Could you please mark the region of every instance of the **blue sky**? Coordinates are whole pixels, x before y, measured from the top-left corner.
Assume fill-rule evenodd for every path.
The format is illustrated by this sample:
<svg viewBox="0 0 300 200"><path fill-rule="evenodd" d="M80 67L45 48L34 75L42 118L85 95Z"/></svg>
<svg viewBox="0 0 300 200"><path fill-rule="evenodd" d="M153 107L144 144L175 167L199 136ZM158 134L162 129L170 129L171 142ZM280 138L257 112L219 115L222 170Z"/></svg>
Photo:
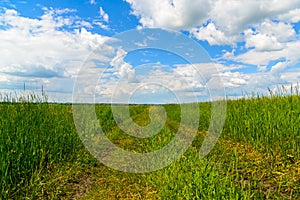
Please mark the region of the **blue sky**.
<svg viewBox="0 0 300 200"><path fill-rule="evenodd" d="M268 88L275 89L279 86L297 85L300 78L300 0L283 2L278 0L261 1L231 0L86 0L73 1L69 0L60 1L54 0L35 1L17 0L5 0L0 2L0 93L24 92L24 82L26 91L40 91L42 84L51 101L62 102L71 102L74 94L73 89L80 76L80 71L84 67L90 67L92 73L96 78L85 78L97 82L89 88L81 88L83 93L93 93L98 102L160 103L184 101L209 100L224 96L235 98L255 92L267 92ZM132 50L123 43L118 45L111 42L117 38L133 42L137 50ZM203 49L202 56L206 53L211 59L196 59L200 50L197 45ZM137 34L148 28L161 30L160 34L145 31L142 35ZM181 48L183 56L176 54L176 48ZM174 49L162 49L171 43ZM183 34L176 41L176 32ZM221 92L211 96L216 91L225 91L225 94ZM148 48L159 45L160 49ZM185 60L185 55L192 60ZM134 31L129 34L125 31Z"/></svg>

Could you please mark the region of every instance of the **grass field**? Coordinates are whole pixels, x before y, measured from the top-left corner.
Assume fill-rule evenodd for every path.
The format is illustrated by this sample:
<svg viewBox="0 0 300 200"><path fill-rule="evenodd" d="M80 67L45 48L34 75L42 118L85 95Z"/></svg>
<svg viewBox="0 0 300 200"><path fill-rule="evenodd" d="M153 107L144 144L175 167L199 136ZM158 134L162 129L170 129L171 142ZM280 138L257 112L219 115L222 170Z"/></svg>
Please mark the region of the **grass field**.
<svg viewBox="0 0 300 200"><path fill-rule="evenodd" d="M192 145L178 160L167 167L154 172L137 174L120 172L109 168L100 163L85 149L75 129L72 112L72 105L47 103L33 95L20 99L15 99L2 97L3 102L0 106L0 199L300 199L300 97L298 91L290 95L257 96L252 98L227 101L227 107L226 120L222 134L216 146L204 159L199 159L199 150L209 125L211 112L211 103L199 103L200 113L200 121L197 135ZM109 105L96 105L96 112L101 126L108 138L120 147L131 151L142 152L147 152L159 149L168 143L175 135L180 123L180 105L164 105L167 112L167 120L165 126L156 136L145 139L138 139L127 135L119 129L114 119ZM149 123L149 105L131 105L130 110L132 119L138 124L143 126Z"/></svg>

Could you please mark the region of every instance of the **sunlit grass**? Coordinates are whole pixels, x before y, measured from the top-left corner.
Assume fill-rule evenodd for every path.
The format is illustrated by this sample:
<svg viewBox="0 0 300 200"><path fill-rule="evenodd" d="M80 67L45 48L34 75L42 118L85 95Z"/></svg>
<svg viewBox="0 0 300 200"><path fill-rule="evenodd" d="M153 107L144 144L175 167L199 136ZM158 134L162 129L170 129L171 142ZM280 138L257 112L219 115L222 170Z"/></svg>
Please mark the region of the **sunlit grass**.
<svg viewBox="0 0 300 200"><path fill-rule="evenodd" d="M20 196L20 197L28 195L33 197L37 193L42 191L36 191L30 186L36 184L37 179L41 178L41 174L50 167L55 165L59 165L64 162L71 162L76 160L84 152L84 148L76 132L72 121L71 106L56 104L51 104L44 102L44 99L39 98L33 93L28 96L18 98L5 96L2 103L0 103L0 169L0 199L7 199L13 195L15 197Z"/></svg>
<svg viewBox="0 0 300 200"><path fill-rule="evenodd" d="M19 97L12 95L2 95L0 106L0 199L57 199L61 198L100 199L271 199L300 199L300 98L298 89L282 87L278 92L270 92L269 96L259 95L237 100L227 100L227 107L226 120L222 134L217 144L207 157L200 159L198 153L209 125L211 112L211 103L199 103L200 117L198 133L192 145L183 156L166 168L154 172L138 174L125 173L113 170L97 162L87 151L81 142L74 125L71 105L47 103L45 98L35 95ZM140 139L129 136L120 129L115 122L109 105L96 105L96 111L99 123L108 138L121 148L137 152L147 152L159 149L170 142L176 133L180 124L181 116L180 105L164 105L167 112L167 120L165 126L157 135L144 139ZM134 122L142 126L149 124L149 105L132 105L129 112Z"/></svg>

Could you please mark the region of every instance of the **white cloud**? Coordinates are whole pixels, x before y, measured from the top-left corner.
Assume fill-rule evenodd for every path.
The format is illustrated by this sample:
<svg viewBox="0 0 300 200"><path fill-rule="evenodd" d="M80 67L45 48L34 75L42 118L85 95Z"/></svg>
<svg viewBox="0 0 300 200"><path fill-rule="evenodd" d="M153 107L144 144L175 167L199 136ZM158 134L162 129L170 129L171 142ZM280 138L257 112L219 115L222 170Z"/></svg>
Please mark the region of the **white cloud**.
<svg viewBox="0 0 300 200"><path fill-rule="evenodd" d="M234 55L236 50L233 48L231 52L224 50L223 49L223 54L221 58L224 59L229 60L233 60L235 56L236 55Z"/></svg>
<svg viewBox="0 0 300 200"><path fill-rule="evenodd" d="M267 66L265 65L260 66L262 65L258 65L257 67L259 72L263 72L267 71Z"/></svg>
<svg viewBox="0 0 300 200"><path fill-rule="evenodd" d="M287 21L292 23L296 23L300 21L300 10L299 8L295 8L297 9L291 10L289 12L282 14L278 16L278 19L282 21Z"/></svg>
<svg viewBox="0 0 300 200"><path fill-rule="evenodd" d="M98 47L104 44L110 38L91 33L84 28L79 29L69 32L61 28L65 26L71 28L78 25L78 21L74 18L63 17L58 13L72 12L69 10L65 10L44 9L44 14L38 19L36 19L20 16L17 11L6 9L4 13L0 14L0 24L3 24L6 28L0 30L0 66L0 80L14 80L15 86L11 86L12 89L18 89L18 84L27 81L40 81L46 84L45 89L56 88L58 92L60 89L71 92L73 88L73 84L66 84L73 81L79 69L88 55ZM102 46L103 54L110 51L108 47ZM60 82L61 86L57 88L57 82ZM1 82L2 87L7 83ZM78 19L80 24L83 21Z"/></svg>
<svg viewBox="0 0 300 200"><path fill-rule="evenodd" d="M79 20L81 21L75 21L75 26L78 27L85 27L91 29L89 28L93 28L92 24L91 26L91 23L88 22L83 20Z"/></svg>
<svg viewBox="0 0 300 200"><path fill-rule="evenodd" d="M218 25L222 31L229 35L234 35L238 34L247 27L248 24L255 23L259 21L263 17L260 12L259 5L258 1L245 1L225 0L219 0L215 2L215 4L210 12L210 16L214 22Z"/></svg>
<svg viewBox="0 0 300 200"><path fill-rule="evenodd" d="M116 56L111 60L110 65L114 68L110 70L113 71L115 75L119 76L121 79L125 79L129 82L136 82L135 71L131 65L123 60L124 58L127 54L122 48L119 48L117 51Z"/></svg>
<svg viewBox="0 0 300 200"><path fill-rule="evenodd" d="M237 39L237 37L229 37L225 36L224 32L221 31L217 29L214 23L209 23L207 26L198 28L192 28L190 32L191 32L191 34L199 40L206 40L208 41L210 45L218 45L229 44L233 44Z"/></svg>
<svg viewBox="0 0 300 200"><path fill-rule="evenodd" d="M221 73L222 79L226 88L226 95L230 98L236 98L248 96L252 97L258 94L262 95L262 94L266 95L269 94L268 87L272 90L282 85L289 85L287 86L295 85L299 81L300 75L299 70L295 70L291 71L279 71L271 73L269 72L256 72L252 73L234 72L229 72ZM277 66L283 67L284 64L280 64Z"/></svg>
<svg viewBox="0 0 300 200"><path fill-rule="evenodd" d="M284 59L287 61L289 61L290 65L294 65L299 62L300 58L300 54L298 53L300 48L300 41L292 41L294 42L290 42L286 43L284 48L280 50L276 51L257 51L254 49L250 50L243 54L238 55L231 59L233 60L247 64L258 65L268 65L271 61L275 61L280 59Z"/></svg>
<svg viewBox="0 0 300 200"><path fill-rule="evenodd" d="M299 68L295 68L292 70L286 71L282 73L281 74L281 79L285 80L288 84L290 87L292 83L295 87L295 85L299 85L300 76L300 72Z"/></svg>
<svg viewBox="0 0 300 200"><path fill-rule="evenodd" d="M59 15L68 13L72 13L78 11L75 9L65 8L63 9L56 9L55 12L56 13ZM47 9L43 8L45 9L43 10L49 10Z"/></svg>
<svg viewBox="0 0 300 200"><path fill-rule="evenodd" d="M108 14L104 11L102 7L99 8L99 13L102 19L107 23L108 23L109 19L109 18Z"/></svg>
<svg viewBox="0 0 300 200"><path fill-rule="evenodd" d="M241 33L250 27L261 26L260 34L267 34L261 31L266 29L270 38L263 38L269 44L272 36L280 42L293 38L295 34L290 25L283 23L274 24L270 21L278 19L296 22L298 20L300 4L300 0L288 1L282 2L278 0L261 1L255 0L254 1L242 0L238 1L234 0L188 0L147 0L143 1L137 0L125 0L131 5L132 13L138 17L142 26L147 27L165 28L179 30L186 30L190 31L192 35L201 40L207 40L211 45L230 44L241 38ZM281 30L287 30L286 35L282 34ZM203 25L208 23L208 26Z"/></svg>
<svg viewBox="0 0 300 200"><path fill-rule="evenodd" d="M223 73L228 72L232 70L236 70L244 67L240 65L234 65L226 66L222 64L216 63L196 63L194 64L190 64L176 65L176 67L173 71L181 75L189 77L193 77L193 79L199 80L205 83L214 76L218 76L220 74L218 73Z"/></svg>
<svg viewBox="0 0 300 200"><path fill-rule="evenodd" d="M140 83L157 83L167 87L187 97L191 96L191 89L197 89L198 94L204 94L205 84L209 82L213 85L218 86L216 77L221 76L229 93L234 94L243 91L252 91L256 88L265 89L269 86L284 83L293 83L299 81L300 73L296 70L289 70L289 66L299 63L300 57L299 51L300 47L299 35L296 33L292 23L299 22L299 0L291 1L272 0L268 1L202 0L197 1L193 0L147 0L143 1L133 0L125 0L131 4L133 14L139 17L140 27L156 27L190 31L191 35L200 40L207 40L210 45L220 45L227 44L232 45L237 42L245 42L246 52L236 56L239 50L235 49L231 52L225 52L222 58L226 60L231 60L242 63L256 65L260 72L252 73L235 72L243 65L235 65L227 66L218 64L219 73L210 74L209 64L196 64L192 65L202 73L200 77L190 65L177 65L174 69L170 70L153 66L152 73L142 74L129 63L124 61L125 51L104 46L99 51L104 53L98 59L108 61L107 55L115 55L110 63L113 68L109 71L114 75L109 79L109 74L104 75L104 81L98 91L103 96L108 97L113 93L115 84L119 81L119 89L115 97L120 98L128 93L133 93ZM44 8L44 15L40 18L34 19L20 16L16 10L7 10L0 15L0 25L7 28L0 30L0 86L6 84L10 87L15 82L21 83L25 80L32 81L38 79L49 88L53 88L66 94L72 90L74 79L80 67L89 54L99 46L104 44L109 38L91 32L86 29L92 27L91 23L96 24L104 29L108 29L109 16L100 6L99 11L100 18L90 23L75 17L65 17L64 13L72 13L76 10L64 9L57 10ZM162 91L162 87L146 86L141 92L149 93ZM278 63L273 66L268 66L273 61L280 60L286 60ZM90 4L96 4L95 0L90 0ZM140 46L145 47L146 43L140 43ZM65 31L65 27L74 31ZM270 72L266 70L271 67ZM93 88L86 88L92 91ZM75 28L84 26L85 28Z"/></svg>
<svg viewBox="0 0 300 200"><path fill-rule="evenodd" d="M250 25L258 24L262 21L267 18L272 19L279 15L287 12L290 10L300 6L300 0L282 2L278 0L260 1L254 0L256 1L240 0L242 1L230 0L219 0L214 2L215 3L211 11L210 17L213 19L223 32L230 34L239 34Z"/></svg>
<svg viewBox="0 0 300 200"><path fill-rule="evenodd" d="M259 24L256 29L257 31L258 32L269 36L273 36L280 42L287 42L295 39L296 37L296 33L292 25L291 25L287 23L279 22L274 22L270 20L266 20Z"/></svg>
<svg viewBox="0 0 300 200"><path fill-rule="evenodd" d="M279 42L278 42L277 38L271 35L261 34L262 33L254 34L253 34L252 30L248 30L246 31L245 32L246 42L245 47L248 48L254 47L256 51L275 51L283 49L283 45Z"/></svg>
<svg viewBox="0 0 300 200"><path fill-rule="evenodd" d="M133 10L132 13L140 18L140 22L143 26L148 27L152 27L172 29L188 29L203 23L207 17L209 11L211 6L209 1L205 0L175 0L171 1L167 0L146 0L142 1L138 0L126 0L131 6Z"/></svg>
<svg viewBox="0 0 300 200"><path fill-rule="evenodd" d="M254 47L256 51L275 51L282 50L285 46L286 43L292 41L296 39L296 33L293 27L289 24L281 22L274 22L270 20L266 20L261 23L255 26L255 32L251 29L250 29L244 31L245 39L246 42L245 47L248 48Z"/></svg>
<svg viewBox="0 0 300 200"><path fill-rule="evenodd" d="M109 30L110 29L109 26L100 21L94 20L93 23L94 24L105 30Z"/></svg>
<svg viewBox="0 0 300 200"><path fill-rule="evenodd" d="M279 62L273 66L272 67L270 71L271 73L275 73L277 74L284 71L285 68L286 70L286 66L287 67L289 63L287 62Z"/></svg>
<svg viewBox="0 0 300 200"><path fill-rule="evenodd" d="M224 80L224 86L228 88L235 87L243 86L244 85L248 84L249 78L251 76L244 74L243 74L239 72L233 72L227 71L229 72L225 72L219 75L223 76L222 77L223 82Z"/></svg>
<svg viewBox="0 0 300 200"><path fill-rule="evenodd" d="M109 68L106 72L108 76L102 76L100 83L97 88L98 96L97 102L98 101L104 102L111 99L115 102L124 103L128 103L128 99L142 99L139 103L160 102L179 102L176 100L185 101L183 102L195 101L196 98L204 100L210 100L211 96L209 90L222 89L222 84L220 82L220 76L216 68L221 72L227 72L231 70L240 68L240 66L225 66L220 64L208 63L175 65L177 66L171 68L171 67L158 64L149 64L138 66L134 69L128 68L122 57L127 54L122 49L118 49L115 56L112 60L111 65L113 65L114 69ZM134 70L137 81L127 81L130 79L127 75L122 76L123 71L128 72L127 69ZM236 78L229 81L236 83L238 81L236 76ZM121 70L124 65L126 70ZM240 80L240 84L242 84L242 80Z"/></svg>
<svg viewBox="0 0 300 200"><path fill-rule="evenodd" d="M95 3L96 5L96 1L94 0L90 0L89 3L94 5Z"/></svg>
<svg viewBox="0 0 300 200"><path fill-rule="evenodd" d="M220 64L209 63L191 64L183 64L172 67L156 64L150 64L139 66L133 69L129 64L125 62L123 58L126 54L125 50L117 49L114 57L111 62L113 69L109 68L106 73L101 78L100 84L96 88L98 94L97 99L98 102L108 102L127 103L134 99L135 103L139 103L178 102L178 99L185 102L194 101L195 98L207 101L211 99L211 91L222 90L224 86L228 96L233 97L242 96L247 93L251 95L254 92L267 92L268 87L273 88L280 84L295 83L295 77L291 78L292 74L285 71L286 63L282 62L273 66L271 73L265 71L250 73L239 72L235 71L245 67L241 65L233 65L227 66ZM134 71L137 81L129 81L128 72ZM86 92L93 92L93 88L86 88ZM300 77L298 71L298 78Z"/></svg>

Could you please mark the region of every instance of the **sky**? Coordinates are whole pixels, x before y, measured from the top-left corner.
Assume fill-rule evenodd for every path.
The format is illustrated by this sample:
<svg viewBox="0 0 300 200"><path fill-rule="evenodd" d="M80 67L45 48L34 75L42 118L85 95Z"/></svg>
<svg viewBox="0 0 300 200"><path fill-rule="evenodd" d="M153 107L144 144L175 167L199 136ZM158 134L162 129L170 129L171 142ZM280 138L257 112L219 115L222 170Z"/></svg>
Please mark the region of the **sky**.
<svg viewBox="0 0 300 200"><path fill-rule="evenodd" d="M300 0L287 1L271 0L266 1L252 0L96 0L46 0L42 1L12 0L2 0L0 4L0 94L33 91L39 93L42 87L50 101L58 102L91 101L103 102L130 103L176 103L213 100L224 97L231 98L238 98L248 95L267 92L268 89L275 90L280 86L288 87L299 84L300 75Z"/></svg>

